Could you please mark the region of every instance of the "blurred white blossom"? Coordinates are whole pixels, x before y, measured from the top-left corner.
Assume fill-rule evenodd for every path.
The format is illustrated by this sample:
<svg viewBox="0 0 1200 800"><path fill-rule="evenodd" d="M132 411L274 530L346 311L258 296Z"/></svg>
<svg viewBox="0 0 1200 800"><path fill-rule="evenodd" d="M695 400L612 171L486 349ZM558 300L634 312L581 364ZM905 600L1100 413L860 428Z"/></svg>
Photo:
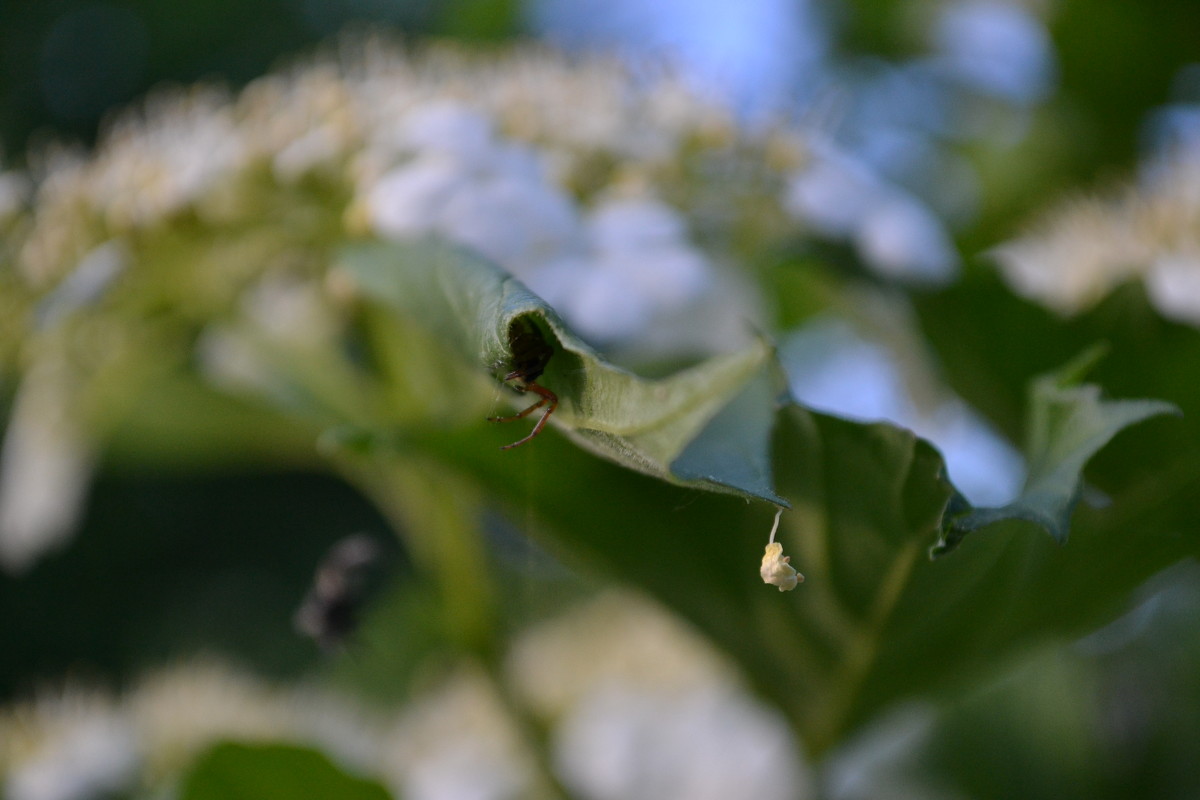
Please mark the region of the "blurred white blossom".
<svg viewBox="0 0 1200 800"><path fill-rule="evenodd" d="M45 357L27 371L21 380L0 449L0 565L11 571L24 570L38 557L59 545L72 533L83 503L92 467L92 446L79 418L76 397L78 382L71 369L59 355Z"/></svg>
<svg viewBox="0 0 1200 800"><path fill-rule="evenodd" d="M841 149L824 142L814 150L812 160L794 175L787 189L786 208L818 232L833 237L852 237L878 197L886 192L883 182L863 163Z"/></svg>
<svg viewBox="0 0 1200 800"><path fill-rule="evenodd" d="M382 741L383 773L400 796L417 800L509 800L529 796L532 789L532 772L510 719L498 702L493 688L477 674L463 672L408 707Z"/></svg>
<svg viewBox="0 0 1200 800"><path fill-rule="evenodd" d="M285 375L289 366L279 361L295 360L308 363L316 361L337 341L341 324L321 286L311 279L284 272L271 272L263 275L241 294L237 316L208 324L195 343L196 364L202 374L216 386L232 393L287 398L293 389Z"/></svg>
<svg viewBox="0 0 1200 800"><path fill-rule="evenodd" d="M0 162L0 223L2 223L22 210L29 197L31 186L29 179L24 175L15 171L4 171Z"/></svg>
<svg viewBox="0 0 1200 800"><path fill-rule="evenodd" d="M1125 281L1144 281L1151 303L1164 315L1192 325L1200 324L1200 277L1200 245L1195 234L1200 221L1200 157L1186 152L1175 152L1165 160L1152 162L1138 184L1106 198L1074 201L1045 215L1030 233L995 250L994 257L1014 290L1065 315L1087 309Z"/></svg>
<svg viewBox="0 0 1200 800"><path fill-rule="evenodd" d="M387 715L373 712L351 697L304 685L280 687L217 659L205 657L152 671L140 679L122 702L134 732L147 779L153 782L177 777L207 748L222 740L258 742L288 741L320 749L342 765L373 774L381 768L382 744L388 725Z"/></svg>
<svg viewBox="0 0 1200 800"><path fill-rule="evenodd" d="M185 95L152 95L146 102L142 115L122 117L109 133L107 157L93 161L83 192L92 207L116 230L147 226L195 202L205 191L244 165L249 154L227 97L221 92L199 88Z"/></svg>
<svg viewBox="0 0 1200 800"><path fill-rule="evenodd" d="M862 258L882 276L939 284L950 282L957 274L958 256L941 222L928 208L911 196L896 193L889 199L873 204L856 231L855 244Z"/></svg>
<svg viewBox="0 0 1200 800"><path fill-rule="evenodd" d="M366 192L367 213L380 234L401 238L435 233L472 248L517 275L555 307L584 335L603 342L630 340L662 324L665 319L697 300L713 285L711 266L690 242L682 214L665 203L645 197L618 197L599 200L594 209L584 209L549 173L538 153L527 145L497 139L489 117L464 107L442 103L414 110L404 126L398 150L411 149L413 157L383 175Z"/></svg>
<svg viewBox="0 0 1200 800"><path fill-rule="evenodd" d="M401 238L434 233L471 247L521 277L544 261L572 248L579 234L576 210L566 194L547 180L534 151L528 147L494 140L489 119L478 112L442 103L414 111L402 129L408 134L401 139L412 151L414 157L381 176L376 184L367 190L367 211L378 233Z"/></svg>
<svg viewBox="0 0 1200 800"><path fill-rule="evenodd" d="M938 284L945 283L957 276L958 256L940 220L917 198L875 174L868 165L828 142L813 146L811 161L794 173L786 190L785 206L795 217L823 235L851 243L867 267L888 278Z"/></svg>
<svg viewBox="0 0 1200 800"><path fill-rule="evenodd" d="M1030 104L1044 99L1051 90L1054 78L1054 52L1049 34L1041 20L1021 3L1004 0L963 0L943 6L934 31L939 64L951 79L961 81L981 91L1020 105Z"/></svg>
<svg viewBox="0 0 1200 800"><path fill-rule="evenodd" d="M207 748L223 740L288 742L317 747L347 768L382 781L398 795L416 800L514 800L534 795L539 779L528 748L491 681L469 667L451 672L401 707L372 709L347 696L310 686L281 687L207 657L149 672L118 697L73 688L0 710L0 768L11 800L81 800L136 784L158 790L170 787ZM735 671L710 646L656 606L627 594L609 593L519 635L506 668L507 678L535 715L549 723L553 759L564 783L584 797L713 800L727 797L794 798L807 796L808 779L785 721L738 682Z"/></svg>
<svg viewBox="0 0 1200 800"><path fill-rule="evenodd" d="M633 82L625 67L600 59L568 67L546 56L517 56L499 68L480 70L477 63L448 51L429 55L412 68L375 53L354 89L362 108L364 149L352 158L357 189L351 216L363 220L375 233L399 239L434 233L478 251L521 278L560 310L569 323L596 341L621 344L637 341L697 310L738 321L754 315L757 306L742 304L746 292L734 293L720 304L706 302L722 281L694 243L686 221L688 209L669 204L651 189L657 173L669 174L685 142L711 139L714 152L736 134L729 111L665 71L648 81ZM394 80L386 100L381 96L386 79ZM713 344L703 338L687 352ZM611 163L597 173L596 163Z"/></svg>
<svg viewBox="0 0 1200 800"><path fill-rule="evenodd" d="M140 764L134 729L127 713L101 694L75 689L62 694L43 694L33 701L17 706L6 716L0 715L0 774L4 774L4 796L10 800L82 800L117 793L135 784Z"/></svg>
<svg viewBox="0 0 1200 800"><path fill-rule="evenodd" d="M808 777L796 755L795 743L786 724L777 714L754 700L737 682L734 670L697 636L651 604L628 594L609 593L524 635L516 643L510 660L509 673L534 709L559 722L555 742L556 759L568 784L585 796L601 799L762 797L795 798L807 795Z"/></svg>
<svg viewBox="0 0 1200 800"><path fill-rule="evenodd" d="M1149 298L1162 314L1168 317L1200 327L1200 246L1194 252L1185 254L1174 254L1158 258L1151 266L1146 281Z"/></svg>
<svg viewBox="0 0 1200 800"><path fill-rule="evenodd" d="M261 741L287 737L295 728L296 712L285 695L248 674L210 659L159 670L145 676L125 701L149 775L155 777L174 774L187 767L205 748L222 739Z"/></svg>
<svg viewBox="0 0 1200 800"><path fill-rule="evenodd" d="M341 763L369 773L383 768L381 743L388 729L383 720L346 697L304 687L280 688L214 659L201 659L149 672L119 698L74 686L55 692L43 691L34 699L0 710L0 775L5 775L5 796L11 800L80 800L108 795L136 786L163 788L175 782L203 751L221 741L288 741L318 747Z"/></svg>
<svg viewBox="0 0 1200 800"><path fill-rule="evenodd" d="M527 278L530 287L561 312L584 335L600 341L627 339L652 327L646 323L680 311L703 296L713 285L713 271L702 253L688 242L683 217L662 202L646 199L615 199L601 203L587 215L584 250L551 262Z"/></svg>
<svg viewBox="0 0 1200 800"><path fill-rule="evenodd" d="M630 685L601 686L565 719L557 744L558 762L571 784L595 800L722 800L733 797L751 797L766 800L793 800L807 796L807 782L792 754L786 724L741 693L712 685L690 693L655 693Z"/></svg>
<svg viewBox="0 0 1200 800"><path fill-rule="evenodd" d="M714 654L708 645L655 605L626 593L610 592L526 632L513 643L507 669L519 691L541 715L551 718L560 716L598 685L616 682L629 682L657 690L687 692L734 679L732 670Z"/></svg>
<svg viewBox="0 0 1200 800"><path fill-rule="evenodd" d="M271 273L265 275L242 295L241 304L244 318L252 322L257 331L272 340L302 346L314 346L332 341L338 331L339 321L333 313L319 286L315 282L287 273Z"/></svg>
<svg viewBox="0 0 1200 800"><path fill-rule="evenodd" d="M1200 152L1200 63L1193 62L1180 67L1173 79L1167 104L1152 110L1142 124L1141 136L1144 149L1149 157L1170 170L1171 163L1181 157L1193 157Z"/></svg>

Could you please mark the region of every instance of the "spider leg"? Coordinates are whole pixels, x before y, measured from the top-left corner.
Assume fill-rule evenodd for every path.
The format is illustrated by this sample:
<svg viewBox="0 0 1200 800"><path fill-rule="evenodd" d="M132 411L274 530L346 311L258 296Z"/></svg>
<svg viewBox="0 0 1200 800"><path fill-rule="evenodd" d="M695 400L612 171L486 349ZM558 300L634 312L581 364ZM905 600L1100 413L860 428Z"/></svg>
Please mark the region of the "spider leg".
<svg viewBox="0 0 1200 800"><path fill-rule="evenodd" d="M531 391L538 395L542 398L524 410L513 416L504 418L489 418L490 421L502 422L520 419L542 407L549 404L530 433L518 441L501 447L502 450L511 449L526 443L538 435L544 427L549 417L558 406L558 398L554 393L530 380L521 391Z"/></svg>
<svg viewBox="0 0 1200 800"><path fill-rule="evenodd" d="M504 422L515 421L521 419L550 402L550 398L539 392L534 392L541 395L541 399L513 416L499 417L488 417L486 421L493 422ZM528 385L521 387L513 387L518 391L523 393L529 389ZM544 388L539 386L538 389Z"/></svg>

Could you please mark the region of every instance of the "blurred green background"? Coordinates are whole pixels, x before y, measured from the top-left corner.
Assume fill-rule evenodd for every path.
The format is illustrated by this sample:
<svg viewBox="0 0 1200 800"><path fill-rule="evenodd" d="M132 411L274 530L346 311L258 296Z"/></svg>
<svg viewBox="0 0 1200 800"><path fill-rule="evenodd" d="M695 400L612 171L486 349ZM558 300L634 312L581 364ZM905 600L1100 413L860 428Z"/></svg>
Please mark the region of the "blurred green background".
<svg viewBox="0 0 1200 800"><path fill-rule="evenodd" d="M0 701L26 694L48 676L81 675L121 684L145 665L208 650L231 654L268 676L295 677L324 664L318 648L293 634L291 616L330 543L356 530L387 536L387 524L364 498L302 457L289 472L253 463L217 464L205 471L163 468L150 475L121 461L119 452L101 464L80 532L70 547L46 557L26 574L0 578ZM160 85L210 81L237 87L348 29L380 27L414 42L432 38L491 43L546 33L535 8L513 0L341 0L80 2L0 0L0 152L9 166L55 141L93 143L110 113ZM1169 602L1148 625L1157 648L1131 654L1101 639L1067 653L1039 654L1012 677L973 693L949 715L914 769L972 797L1183 797L1197 785L1194 776L1176 774L1187 760L1200 757L1191 715L1171 712L1164 686L1185 693L1181 706L1196 703L1200 655L1193 626L1200 599L1185 590L1196 575L1179 573ZM1014 235L1022 221L1063 194L1130 174L1145 151L1149 118L1168 102L1200 101L1196 88L1178 88L1182 68L1200 61L1193 1L1061 0L1044 14L1057 64L1053 91L1024 117L1025 133L1005 148L962 141L948 143L978 170L980 207L955 233L958 246L967 256ZM914 58L925 45L905 0L849 0L806 5L825 21L832 80L878 61ZM1121 715L1128 691L1151 693L1168 726L1146 734L1127 721L1139 751L1110 761L1127 743L1087 740L1095 714ZM956 295L919 303L930 340L942 346L950 375L969 375L955 333ZM1056 365L1109 327L1083 320L1032 359L1038 369ZM1019 398L994 395L964 379L957 388L1012 434ZM1118 347L1115 361L1102 368L1101 381L1123 396L1143 394L1137 360ZM395 553L390 613L410 624L421 616L422 600L405 593L407 555ZM1022 313L1059 334L1058 322L1023 307L998 310L1017 331ZM1007 369L1003 336L968 352L986 353L997 375ZM1057 725L1078 749L1064 758L1045 737ZM536 559L514 533L497 546L522 551L514 564ZM1162 686L1128 686L1128 675L1163 676ZM1016 387L1035 370L1028 360L1007 376ZM359 674L360 684L378 689L387 679ZM1116 299L1092 319L1121 313ZM557 600L560 589L530 589Z"/></svg>

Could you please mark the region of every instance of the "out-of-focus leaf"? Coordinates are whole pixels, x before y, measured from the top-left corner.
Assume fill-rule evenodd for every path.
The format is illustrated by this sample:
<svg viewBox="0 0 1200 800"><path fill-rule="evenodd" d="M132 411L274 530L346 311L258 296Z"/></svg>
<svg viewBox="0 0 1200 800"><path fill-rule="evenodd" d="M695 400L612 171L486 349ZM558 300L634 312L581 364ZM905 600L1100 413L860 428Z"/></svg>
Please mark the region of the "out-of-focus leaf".
<svg viewBox="0 0 1200 800"><path fill-rule="evenodd" d="M323 754L314 750L283 744L247 744L226 742L217 745L200 757L183 780L180 796L182 800L346 800L388 800L392 797L380 783L349 775L338 768Z"/></svg>
<svg viewBox="0 0 1200 800"><path fill-rule="evenodd" d="M342 262L365 296L410 319L418 320L462 358L502 376L514 361L509 332L515 322L532 324L553 352L538 382L557 394L559 406L550 420L581 446L636 470L675 482L735 493L786 505L772 490L765 442L771 426L770 404L751 413L720 413L748 391L760 397L763 383L755 381L768 369L770 348L762 342L740 353L715 357L664 379L643 379L608 362L566 327L555 311L508 274L464 250L437 241L428 240L410 243L362 243L344 250Z"/></svg>
<svg viewBox="0 0 1200 800"><path fill-rule="evenodd" d="M1180 412L1173 404L1152 400L1102 401L1098 385L1078 385L1079 378L1100 357L1100 350L1094 349L1058 371L1033 381L1029 398L1026 454L1028 465L1028 476L1020 497L1005 506L964 510L951 517L941 538L931 551L936 557L952 551L967 534L994 523L1011 519L1025 520L1041 526L1062 545L1067 541L1071 514L1079 498L1084 465L1122 429L1153 416Z"/></svg>

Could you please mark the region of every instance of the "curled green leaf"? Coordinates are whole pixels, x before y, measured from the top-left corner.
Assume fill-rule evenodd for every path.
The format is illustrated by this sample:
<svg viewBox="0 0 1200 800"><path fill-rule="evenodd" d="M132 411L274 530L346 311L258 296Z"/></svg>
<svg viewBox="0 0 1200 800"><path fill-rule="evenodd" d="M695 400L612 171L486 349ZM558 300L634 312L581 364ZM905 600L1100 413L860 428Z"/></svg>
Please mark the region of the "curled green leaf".
<svg viewBox="0 0 1200 800"><path fill-rule="evenodd" d="M1104 352L1094 347L1060 369L1039 378L1031 384L1028 408L1026 455L1028 463L1028 475L1021 494L1012 502L1000 507L972 508L961 496L956 499L953 512L947 515L941 536L931 550L931 555L937 557L953 551L966 535L990 524L1011 519L1025 520L1039 525L1061 544L1067 542L1071 515L1079 499L1082 487L1082 472L1087 462L1116 435L1129 426L1158 415L1181 413L1173 404L1155 400L1103 400L1098 385L1080 383L1083 376Z"/></svg>
<svg viewBox="0 0 1200 800"><path fill-rule="evenodd" d="M557 408L549 421L580 446L630 468L676 483L742 495L786 506L787 502L773 492L768 443L774 411L769 345L762 341L740 352L718 356L662 379L642 378L607 361L567 327L555 311L512 276L468 251L432 239L406 243L368 242L346 248L340 261L365 297L422 324L468 363L475 363L503 379L522 355L513 350L513 328L536 330L550 349L536 381L557 396Z"/></svg>

